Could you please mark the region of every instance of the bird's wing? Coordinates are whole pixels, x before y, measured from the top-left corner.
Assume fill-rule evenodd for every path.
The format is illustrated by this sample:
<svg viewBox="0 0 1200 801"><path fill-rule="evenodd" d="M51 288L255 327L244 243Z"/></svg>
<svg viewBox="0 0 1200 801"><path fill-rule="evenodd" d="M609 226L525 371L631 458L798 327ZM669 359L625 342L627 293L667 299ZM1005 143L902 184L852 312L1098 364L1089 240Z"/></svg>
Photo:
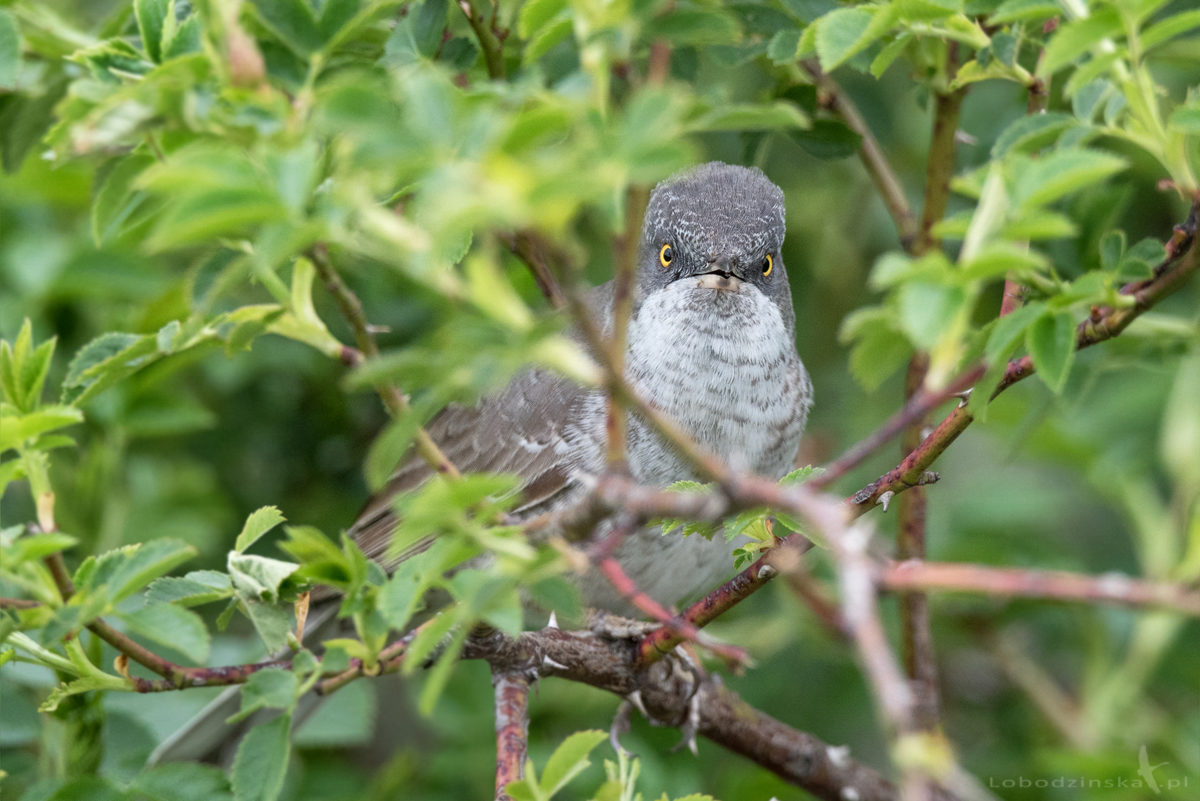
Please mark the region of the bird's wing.
<svg viewBox="0 0 1200 801"><path fill-rule="evenodd" d="M441 411L428 426L429 435L461 472L509 472L521 477L519 509L532 511L549 505L572 487L568 422L573 411L588 391L549 371L530 369L519 374L502 392L486 397L475 406L451 405ZM396 523L391 506L396 494L418 488L434 471L416 454L410 454L380 491L367 502L349 532L366 555L390 567L404 556L387 558L388 544ZM421 550L428 545L419 543L413 550Z"/></svg>

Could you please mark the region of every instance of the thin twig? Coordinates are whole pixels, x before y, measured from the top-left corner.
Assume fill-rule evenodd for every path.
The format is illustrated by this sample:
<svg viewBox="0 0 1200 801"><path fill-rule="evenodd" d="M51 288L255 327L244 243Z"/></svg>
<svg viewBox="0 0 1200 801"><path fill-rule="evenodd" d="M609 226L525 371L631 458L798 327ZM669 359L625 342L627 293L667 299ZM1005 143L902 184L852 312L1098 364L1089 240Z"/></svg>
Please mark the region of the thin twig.
<svg viewBox="0 0 1200 801"><path fill-rule="evenodd" d="M489 77L493 80L503 79L505 75L503 56L503 36L494 28L496 7L484 0L459 0L458 5L466 18L480 45ZM492 10L490 14L484 9L485 4Z"/></svg>
<svg viewBox="0 0 1200 801"><path fill-rule="evenodd" d="M342 360L352 364L379 357L379 350L373 330L365 317L363 306L357 295L343 280L330 259L328 248L324 243L317 243L306 252L354 333L359 355L355 357L352 351L345 352ZM414 440L417 452L428 465L439 474L453 478L460 477L460 472L423 427L417 427ZM412 413L407 396L392 384L380 383L375 388L392 416L398 417Z"/></svg>
<svg viewBox="0 0 1200 801"><path fill-rule="evenodd" d="M1182 585L1154 582L1119 574L1090 575L1061 571L993 567L975 564L930 562L908 560L888 564L878 577L882 587L895 591L916 589L974 593L1009 598L1028 598L1114 604L1133 607L1161 608L1200 618L1200 592Z"/></svg>
<svg viewBox="0 0 1200 801"><path fill-rule="evenodd" d="M910 248L918 233L917 223L901 183L881 147L855 105L848 97L837 82L823 71L815 60L805 60L799 64L813 81L820 93L819 100L822 105L840 116L850 129L861 137L860 158L875 185L897 228L900 239L906 250Z"/></svg>

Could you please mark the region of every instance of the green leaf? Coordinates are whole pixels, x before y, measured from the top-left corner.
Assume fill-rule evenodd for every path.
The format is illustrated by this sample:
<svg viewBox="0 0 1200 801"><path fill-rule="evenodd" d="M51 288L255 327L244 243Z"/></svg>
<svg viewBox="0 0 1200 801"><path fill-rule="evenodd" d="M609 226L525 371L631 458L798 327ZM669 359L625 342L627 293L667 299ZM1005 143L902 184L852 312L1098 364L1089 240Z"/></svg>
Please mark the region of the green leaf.
<svg viewBox="0 0 1200 801"><path fill-rule="evenodd" d="M1166 252L1162 242L1154 238L1145 238L1124 253L1117 267L1117 276L1119 280L1127 281L1147 279L1153 276L1155 268L1166 258Z"/></svg>
<svg viewBox="0 0 1200 801"><path fill-rule="evenodd" d="M854 155L862 143L861 136L843 123L831 120L818 119L812 121L808 130L789 129L788 135L810 154L819 159L828 160L844 158Z"/></svg>
<svg viewBox="0 0 1200 801"><path fill-rule="evenodd" d="M1063 112L1045 112L1037 114L1020 117L1006 128L997 139L991 151L992 158L1002 158L1011 151L1028 152L1040 149L1054 142L1062 132L1079 124L1072 116Z"/></svg>
<svg viewBox="0 0 1200 801"><path fill-rule="evenodd" d="M1045 310L1044 303L1035 301L1020 307L998 319L990 332L985 348L985 358L990 364L995 362L1019 342L1033 322L1040 318Z"/></svg>
<svg viewBox="0 0 1200 801"><path fill-rule="evenodd" d="M875 14L863 8L841 8L827 14L818 20L815 40L816 50L823 70L830 71L868 47L884 31L875 31L872 26Z"/></svg>
<svg viewBox="0 0 1200 801"><path fill-rule="evenodd" d="M914 41L916 37L909 33L902 33L884 47L872 62L870 66L870 73L876 78L880 78L894 62L908 47Z"/></svg>
<svg viewBox="0 0 1200 801"><path fill-rule="evenodd" d="M257 599L273 603L278 600L280 590L284 582L299 568L299 564L260 556L230 552L227 561L227 568L234 587L240 597Z"/></svg>
<svg viewBox="0 0 1200 801"><path fill-rule="evenodd" d="M517 32L520 37L527 40L540 31L564 10L567 6L567 0L528 0L521 6L518 16Z"/></svg>
<svg viewBox="0 0 1200 801"><path fill-rule="evenodd" d="M1110 153L1084 148L1072 148L1053 152L1036 159L1023 158L1017 167L1012 196L1015 205L1026 209L1046 205L1082 188L1099 183L1127 166L1126 160Z"/></svg>
<svg viewBox="0 0 1200 801"><path fill-rule="evenodd" d="M1031 20L1044 19L1061 15L1061 9L1055 0L1005 0L993 10L989 17L991 24L996 25L1009 22Z"/></svg>
<svg viewBox="0 0 1200 801"><path fill-rule="evenodd" d="M14 566L20 563L39 560L52 554L74 547L79 542L76 538L66 534L56 532L28 534L18 537L0 551L0 564Z"/></svg>
<svg viewBox="0 0 1200 801"><path fill-rule="evenodd" d="M97 557L85 560L76 571L74 581L82 595L99 595L102 589L104 601L110 605L116 603L144 587L154 579L168 572L195 555L195 547L178 540L163 538L128 546L104 553Z"/></svg>
<svg viewBox="0 0 1200 801"><path fill-rule="evenodd" d="M154 161L150 155L135 153L124 158L108 172L93 199L91 207L91 229L94 243L99 246L118 240L123 232L128 229L127 223L137 210L142 208L148 196L145 192L134 187L134 182Z"/></svg>
<svg viewBox="0 0 1200 801"><path fill-rule="evenodd" d="M157 63L162 61L162 45L164 22L168 13L174 13L172 0L135 0L133 5L139 32L143 44L143 48L151 60Z"/></svg>
<svg viewBox="0 0 1200 801"><path fill-rule="evenodd" d="M1177 108L1173 111L1168 119L1168 127L1192 135L1200 134L1200 103Z"/></svg>
<svg viewBox="0 0 1200 801"><path fill-rule="evenodd" d="M909 21L927 21L943 19L963 11L963 0L893 0L892 4L899 16L903 19Z"/></svg>
<svg viewBox="0 0 1200 801"><path fill-rule="evenodd" d="M548 760L540 778L540 785L545 798L549 798L563 788L567 783L590 765L589 754L601 743L608 739L608 733L600 730L586 730L571 734L558 746Z"/></svg>
<svg viewBox="0 0 1200 801"><path fill-rule="evenodd" d="M241 531L236 539L235 550L240 553L244 551L270 530L287 520L276 506L266 506L258 509L248 516Z"/></svg>
<svg viewBox="0 0 1200 801"><path fill-rule="evenodd" d="M0 452L13 448L22 447L26 442L48 432L83 422L83 413L73 407L56 405L44 407L37 411L22 415L12 414L10 409L0 410Z"/></svg>
<svg viewBox="0 0 1200 801"><path fill-rule="evenodd" d="M77 406L123 378L143 368L156 358L157 341L154 336L110 332L97 337L82 348L73 359L63 382L62 400Z"/></svg>
<svg viewBox="0 0 1200 801"><path fill-rule="evenodd" d="M420 629L406 652L405 659L402 665L402 672L406 675L410 675L422 667L458 622L457 617L448 610L440 613Z"/></svg>
<svg viewBox="0 0 1200 801"><path fill-rule="evenodd" d="M697 132L757 130L785 130L797 128L808 128L811 124L809 117L795 105L786 101L777 101L769 104L726 104L713 109L699 116L687 125L687 130Z"/></svg>
<svg viewBox="0 0 1200 801"><path fill-rule="evenodd" d="M238 747L231 773L232 787L236 801L275 801L282 790L290 753L289 733L291 720L290 715L282 715L272 720L254 727L246 735Z"/></svg>
<svg viewBox="0 0 1200 801"><path fill-rule="evenodd" d="M174 603L187 607L199 605L232 597L234 592L230 577L226 574L210 570L191 571L182 577L166 577L157 579L149 585L147 596L149 600Z"/></svg>
<svg viewBox="0 0 1200 801"><path fill-rule="evenodd" d="M972 260L963 266L960 275L967 280L987 281L1013 272L1020 277L1049 272L1050 262L1045 256L1027 247L1023 247L1006 240L999 239L986 244Z"/></svg>
<svg viewBox="0 0 1200 801"><path fill-rule="evenodd" d="M130 786L140 799L144 796L152 801L231 801L232 797L225 772L218 767L188 762L177 762L156 765L144 770L134 778Z"/></svg>
<svg viewBox="0 0 1200 801"><path fill-rule="evenodd" d="M1102 239L1099 245L1100 260L1102 269L1113 270L1118 266L1126 249L1126 240L1124 232L1120 230L1114 230L1107 233Z"/></svg>
<svg viewBox="0 0 1200 801"><path fill-rule="evenodd" d="M236 714L227 719L226 723L233 723L244 719L260 709L273 708L288 710L292 708L299 688L297 676L293 672L280 668L266 668L252 674L242 688L240 709Z"/></svg>
<svg viewBox="0 0 1200 801"><path fill-rule="evenodd" d="M253 4L263 24L290 49L301 57L306 57L320 49L324 42L311 6L304 0L253 0Z"/></svg>
<svg viewBox="0 0 1200 801"><path fill-rule="evenodd" d="M953 285L913 281L902 286L898 294L899 312L899 321L902 329L918 349L928 349L933 347L950 326L962 309L966 301L966 295L961 288Z"/></svg>
<svg viewBox="0 0 1200 801"><path fill-rule="evenodd" d="M693 9L681 8L657 19L654 31L655 37L661 37L678 46L696 46L733 44L740 40L741 30L740 24L735 16L718 5L710 5L703 9Z"/></svg>
<svg viewBox="0 0 1200 801"><path fill-rule="evenodd" d="M11 89L15 88L21 65L21 38L15 21L8 10L0 8L0 89Z"/></svg>
<svg viewBox="0 0 1200 801"><path fill-rule="evenodd" d="M1046 313L1039 317L1028 330L1026 340L1034 366L1043 382L1056 394L1063 389L1074 357L1076 338L1076 325L1072 316L1066 311L1054 314Z"/></svg>
<svg viewBox="0 0 1200 801"><path fill-rule="evenodd" d="M1196 28L1200 28L1200 8L1184 11L1157 22L1147 28L1141 33L1140 42L1143 49L1148 50L1177 36Z"/></svg>
<svg viewBox="0 0 1200 801"><path fill-rule="evenodd" d="M1059 70L1074 62L1085 53L1106 39L1120 36L1123 32L1123 25L1119 12L1113 8L1099 8L1090 16L1072 21L1060 27L1048 41L1038 71L1041 76L1051 76Z"/></svg>
<svg viewBox="0 0 1200 801"><path fill-rule="evenodd" d="M274 654L282 652L288 642L292 622L290 612L282 607L249 599L241 599L240 607L249 618L257 634L268 652Z"/></svg>
<svg viewBox="0 0 1200 801"><path fill-rule="evenodd" d="M130 612L118 613L117 617L123 621L130 631L154 642L180 652L197 664L202 664L207 660L211 642L209 633L200 617L194 612L172 604L157 602L151 602L140 609Z"/></svg>
<svg viewBox="0 0 1200 801"><path fill-rule="evenodd" d="M799 42L804 30L797 28L790 28L776 31L768 43L767 56L774 64L779 65L791 64L796 61Z"/></svg>
<svg viewBox="0 0 1200 801"><path fill-rule="evenodd" d="M288 211L276 195L259 188L230 187L210 190L201 190L180 195L159 217L153 232L144 245L149 252L156 253L173 248L202 243L217 237L234 235L245 232L252 225L286 220Z"/></svg>

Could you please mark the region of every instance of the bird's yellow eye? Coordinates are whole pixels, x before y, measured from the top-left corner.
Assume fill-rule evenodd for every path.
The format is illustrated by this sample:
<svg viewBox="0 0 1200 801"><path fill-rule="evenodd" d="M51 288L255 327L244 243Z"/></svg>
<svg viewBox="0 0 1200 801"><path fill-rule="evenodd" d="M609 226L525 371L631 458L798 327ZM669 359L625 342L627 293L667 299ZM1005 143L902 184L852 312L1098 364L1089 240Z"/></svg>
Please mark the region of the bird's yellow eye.
<svg viewBox="0 0 1200 801"><path fill-rule="evenodd" d="M762 273L764 277L769 277L773 269L773 259L771 255L767 254L762 264Z"/></svg>
<svg viewBox="0 0 1200 801"><path fill-rule="evenodd" d="M660 250L659 255L660 263L663 268L668 267L672 261L673 257L673 250L670 244L663 244Z"/></svg>

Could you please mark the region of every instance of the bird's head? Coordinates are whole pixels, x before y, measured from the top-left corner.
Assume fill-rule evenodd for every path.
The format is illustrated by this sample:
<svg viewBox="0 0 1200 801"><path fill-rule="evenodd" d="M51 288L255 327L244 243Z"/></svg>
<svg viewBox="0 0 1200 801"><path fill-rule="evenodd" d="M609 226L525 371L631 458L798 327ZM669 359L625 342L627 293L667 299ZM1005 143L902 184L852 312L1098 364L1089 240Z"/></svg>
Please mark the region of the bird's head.
<svg viewBox="0 0 1200 801"><path fill-rule="evenodd" d="M777 305L789 326L794 317L781 248L785 232L783 192L758 169L711 162L684 171L660 183L652 193L646 210L640 247L637 292L638 305L660 291L688 292L701 307L708 301L722 308L741 306L732 295L742 294L748 302L757 292Z"/></svg>

